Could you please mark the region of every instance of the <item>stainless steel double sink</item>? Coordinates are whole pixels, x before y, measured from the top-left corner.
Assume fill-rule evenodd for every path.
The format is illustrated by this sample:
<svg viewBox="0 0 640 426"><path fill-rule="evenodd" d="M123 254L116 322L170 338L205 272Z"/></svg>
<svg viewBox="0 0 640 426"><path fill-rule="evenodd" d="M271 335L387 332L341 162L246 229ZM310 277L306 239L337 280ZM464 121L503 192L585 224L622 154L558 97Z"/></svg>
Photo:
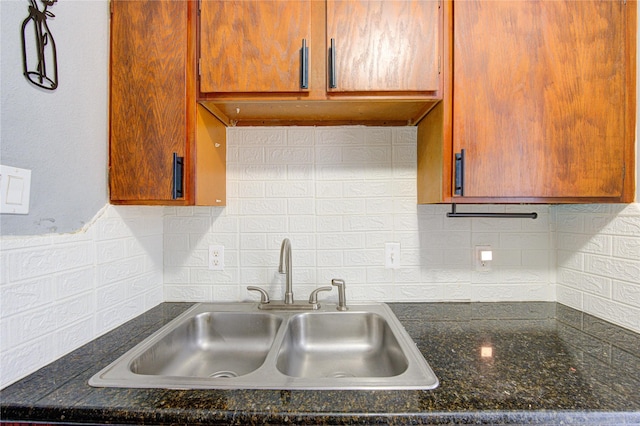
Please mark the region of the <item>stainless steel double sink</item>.
<svg viewBox="0 0 640 426"><path fill-rule="evenodd" d="M194 306L160 329L92 377L88 384L98 387L193 389L431 389L438 387L438 380L422 355L389 307L384 303L351 304L348 311L337 312L336 305L323 305L320 309L303 313L291 311L260 311L256 303L201 303Z"/></svg>

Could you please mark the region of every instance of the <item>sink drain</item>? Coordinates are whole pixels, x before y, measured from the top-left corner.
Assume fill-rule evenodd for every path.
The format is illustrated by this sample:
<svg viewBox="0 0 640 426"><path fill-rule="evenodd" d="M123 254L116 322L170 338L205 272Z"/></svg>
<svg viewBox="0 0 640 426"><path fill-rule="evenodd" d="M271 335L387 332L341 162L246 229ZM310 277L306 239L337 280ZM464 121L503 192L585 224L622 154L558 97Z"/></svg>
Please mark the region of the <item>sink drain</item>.
<svg viewBox="0 0 640 426"><path fill-rule="evenodd" d="M326 377L334 378L338 378L355 377L355 375L347 372L335 372L330 374Z"/></svg>
<svg viewBox="0 0 640 426"><path fill-rule="evenodd" d="M238 377L238 373L231 371L219 371L210 375L209 377L214 378L231 378Z"/></svg>

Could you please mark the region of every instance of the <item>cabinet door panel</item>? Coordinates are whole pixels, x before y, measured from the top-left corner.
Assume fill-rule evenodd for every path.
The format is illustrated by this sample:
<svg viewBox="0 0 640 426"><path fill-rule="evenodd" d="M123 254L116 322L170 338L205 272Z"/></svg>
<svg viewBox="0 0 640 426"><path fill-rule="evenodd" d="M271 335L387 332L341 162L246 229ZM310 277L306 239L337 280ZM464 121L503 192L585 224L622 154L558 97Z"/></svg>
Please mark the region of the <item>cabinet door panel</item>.
<svg viewBox="0 0 640 426"><path fill-rule="evenodd" d="M173 165L173 152L184 157L186 140L186 80L188 3L180 1L152 1L112 0L111 53L110 160L110 196L113 201L159 201L172 199Z"/></svg>
<svg viewBox="0 0 640 426"><path fill-rule="evenodd" d="M465 196L480 197L616 197L622 194L625 145L625 4L620 1L484 1L460 1L454 3L454 69L453 136L455 153L465 148Z"/></svg>
<svg viewBox="0 0 640 426"><path fill-rule="evenodd" d="M438 89L438 52L439 16L438 1L389 0L381 1L327 0L327 47L333 37L336 48L336 72L337 88L328 90L337 91L434 91Z"/></svg>
<svg viewBox="0 0 640 426"><path fill-rule="evenodd" d="M235 1L204 0L201 5L201 27L200 32L201 48L201 93L226 92L292 92L303 91L300 87L301 77L300 73L302 40L305 39L310 49L323 48L311 41L311 3L307 0L279 1L253 0Z"/></svg>

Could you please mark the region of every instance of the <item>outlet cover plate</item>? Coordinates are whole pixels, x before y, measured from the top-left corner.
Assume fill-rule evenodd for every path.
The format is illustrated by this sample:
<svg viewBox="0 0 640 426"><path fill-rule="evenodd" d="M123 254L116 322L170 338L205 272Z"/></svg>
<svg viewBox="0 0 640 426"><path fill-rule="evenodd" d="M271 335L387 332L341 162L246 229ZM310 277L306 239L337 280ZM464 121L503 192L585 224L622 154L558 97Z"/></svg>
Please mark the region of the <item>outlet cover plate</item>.
<svg viewBox="0 0 640 426"><path fill-rule="evenodd" d="M475 247L475 267L476 271L481 272L487 272L491 271L491 265L493 257L492 249L490 245L479 245ZM484 260L483 262L482 255L483 257L483 252L487 252L491 253L490 260Z"/></svg>
<svg viewBox="0 0 640 426"><path fill-rule="evenodd" d="M210 270L223 271L224 269L224 246L220 245L210 245L209 248L208 265Z"/></svg>

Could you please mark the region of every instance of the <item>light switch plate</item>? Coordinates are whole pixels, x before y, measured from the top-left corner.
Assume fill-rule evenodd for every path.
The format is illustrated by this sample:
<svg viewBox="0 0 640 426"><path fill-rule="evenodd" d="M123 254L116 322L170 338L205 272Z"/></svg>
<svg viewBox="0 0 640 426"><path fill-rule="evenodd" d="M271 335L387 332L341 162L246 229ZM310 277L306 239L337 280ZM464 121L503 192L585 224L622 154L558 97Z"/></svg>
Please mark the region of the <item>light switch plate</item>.
<svg viewBox="0 0 640 426"><path fill-rule="evenodd" d="M394 242L386 242L385 245L385 269L400 269L400 254L401 248L400 243Z"/></svg>
<svg viewBox="0 0 640 426"><path fill-rule="evenodd" d="M31 170L18 168L10 166L0 165L0 213L5 214L28 214L29 210L31 175Z"/></svg>

